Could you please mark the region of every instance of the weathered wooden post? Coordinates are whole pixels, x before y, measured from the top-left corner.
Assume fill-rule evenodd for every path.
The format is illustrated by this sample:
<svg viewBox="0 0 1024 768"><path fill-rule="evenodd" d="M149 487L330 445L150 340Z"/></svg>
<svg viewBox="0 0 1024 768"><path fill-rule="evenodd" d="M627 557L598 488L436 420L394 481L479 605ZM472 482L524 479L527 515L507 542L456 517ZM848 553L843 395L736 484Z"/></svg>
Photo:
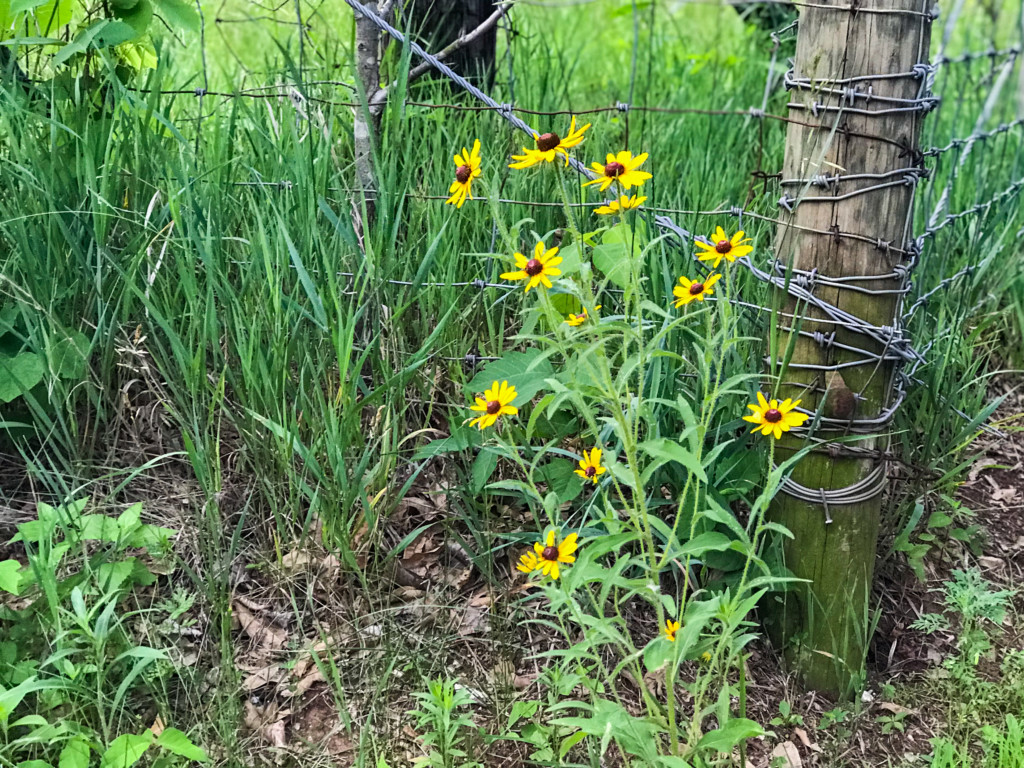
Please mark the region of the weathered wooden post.
<svg viewBox="0 0 1024 768"><path fill-rule="evenodd" d="M800 7L795 62L786 82L790 92L788 128L776 246L778 274L815 297L805 301L780 291L777 341L770 353L770 372L778 377L780 397L803 398L802 407L820 414L801 434L790 433L777 443L776 462L781 462L806 441L829 441L799 462L769 514L796 536L781 543L787 569L811 583L786 591L767 612L766 624L807 688L844 694L852 690L862 669L871 627L870 595L886 469L884 458L889 417L902 389L896 370L907 349L898 318L908 269L916 258L910 218L915 183L923 174L917 149L922 118L934 105L927 92L930 27L933 18L931 0L818 0ZM851 434L866 438L852 443L834 440Z"/></svg>

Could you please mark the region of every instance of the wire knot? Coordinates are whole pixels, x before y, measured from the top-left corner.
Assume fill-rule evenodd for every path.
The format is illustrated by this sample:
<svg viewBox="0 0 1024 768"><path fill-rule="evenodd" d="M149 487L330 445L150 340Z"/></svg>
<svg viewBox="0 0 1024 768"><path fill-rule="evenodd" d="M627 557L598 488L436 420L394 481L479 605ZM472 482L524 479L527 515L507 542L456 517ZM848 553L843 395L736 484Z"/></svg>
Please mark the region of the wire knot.
<svg viewBox="0 0 1024 768"><path fill-rule="evenodd" d="M194 89L194 95L198 97L202 97L207 95L207 89L203 87L198 87Z"/></svg>
<svg viewBox="0 0 1024 768"><path fill-rule="evenodd" d="M631 107L630 103L618 101L615 105L615 109L622 113L628 113Z"/></svg>
<svg viewBox="0 0 1024 768"><path fill-rule="evenodd" d="M830 349L835 342L836 332L834 331L827 334L819 331L814 331L812 334L812 339L821 347L826 350Z"/></svg>
<svg viewBox="0 0 1024 768"><path fill-rule="evenodd" d="M831 187L833 183L838 184L840 178L838 174L833 175L831 176L827 174L813 174L810 179L810 184L827 190Z"/></svg>
<svg viewBox="0 0 1024 768"><path fill-rule="evenodd" d="M478 278L471 281L471 286L478 289L482 291L486 288L487 284L482 278Z"/></svg>
<svg viewBox="0 0 1024 768"><path fill-rule="evenodd" d="M916 79L924 79L930 76L936 70L935 66L924 63L918 63L912 66L912 71Z"/></svg>
<svg viewBox="0 0 1024 768"><path fill-rule="evenodd" d="M752 118L758 119L762 119L766 116L766 112L764 109L753 107L749 108L749 113Z"/></svg>
<svg viewBox="0 0 1024 768"><path fill-rule="evenodd" d="M794 200L787 194L789 193L784 193L778 201L777 205L791 213L795 212L794 211L793 204Z"/></svg>

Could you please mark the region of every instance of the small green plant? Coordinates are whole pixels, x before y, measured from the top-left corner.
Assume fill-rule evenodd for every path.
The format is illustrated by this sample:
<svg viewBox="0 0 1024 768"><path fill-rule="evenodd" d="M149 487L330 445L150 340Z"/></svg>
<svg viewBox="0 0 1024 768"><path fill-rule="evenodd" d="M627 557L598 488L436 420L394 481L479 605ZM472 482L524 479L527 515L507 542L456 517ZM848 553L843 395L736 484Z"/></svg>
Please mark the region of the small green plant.
<svg viewBox="0 0 1024 768"><path fill-rule="evenodd" d="M440 678L429 682L427 691L413 694L422 708L409 713L417 718L417 726L422 731L422 743L429 748L428 755L416 759L416 767L443 768L479 768L480 763L467 758L467 743L470 734L475 728L472 717L463 710L472 704L472 699L466 690L453 681Z"/></svg>
<svg viewBox="0 0 1024 768"><path fill-rule="evenodd" d="M908 710L902 710L886 715L879 716L876 721L881 727L881 731L884 736L896 731L901 733L905 732L906 726L904 722L911 712Z"/></svg>
<svg viewBox="0 0 1024 768"><path fill-rule="evenodd" d="M793 727L804 726L804 720L802 715L793 712L790 703L786 700L781 700L778 705L779 715L771 719L770 724L774 726Z"/></svg>
<svg viewBox="0 0 1024 768"><path fill-rule="evenodd" d="M943 602L948 612L958 616L959 620L955 629L957 633L957 645L961 660L972 666L976 666L981 656L991 648L988 626L1002 624L1010 599L1015 594L1015 590L993 590L976 567L965 570L953 570L953 579L943 584ZM913 628L929 633L954 628L948 615L931 613L923 615L912 624Z"/></svg>
<svg viewBox="0 0 1024 768"><path fill-rule="evenodd" d="M54 507L40 502L36 519L19 525L12 543L23 545L28 565L13 559L0 562L0 589L20 597L19 607L0 610L0 723L0 731L7 746L6 760L36 767L87 768L96 752L103 768L129 768L151 749L161 750L162 765L170 765L173 757L205 762L207 755L177 728L147 727L133 714L149 686L172 668L164 651L137 643L126 625L132 614L125 611L126 600L135 588L156 582L146 558L159 558L167 552L171 530L141 523L141 504L131 506L116 517L86 512L86 499Z"/></svg>

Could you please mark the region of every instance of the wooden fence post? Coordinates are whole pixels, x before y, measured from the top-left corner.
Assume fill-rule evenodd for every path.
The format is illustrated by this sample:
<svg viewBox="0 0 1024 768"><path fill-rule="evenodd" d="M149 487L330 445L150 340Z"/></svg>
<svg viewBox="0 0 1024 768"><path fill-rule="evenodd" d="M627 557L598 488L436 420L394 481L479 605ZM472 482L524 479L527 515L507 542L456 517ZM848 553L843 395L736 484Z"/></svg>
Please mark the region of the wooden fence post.
<svg viewBox="0 0 1024 768"><path fill-rule="evenodd" d="M927 69L915 65L928 61L932 9L930 0L817 0L800 8L796 57L787 82L790 92L788 127L776 248L780 269L815 297L881 330L852 330L849 323L828 322L823 308L780 292L777 340L768 360L781 397L803 398L802 408L820 413L818 424L808 423L813 441L858 434L867 439L819 447L800 461L768 514L796 536L780 543L787 569L811 583L790 589L766 610L765 624L806 687L848 695L859 680L871 631L871 587L886 469L886 414L894 399L895 351L903 344L898 317L907 268L915 259L910 217L915 184L922 175L918 143L922 119L935 103L926 98ZM805 444L806 435L789 434L776 444L777 464Z"/></svg>
<svg viewBox="0 0 1024 768"><path fill-rule="evenodd" d="M357 232L362 233L369 223L359 221L358 202L365 202L366 215L371 221L374 217L377 186L373 163L373 147L378 137L377 123L379 116L372 106L380 88L379 58L380 30L367 16L357 13L355 19L355 69L360 91L360 100L366 99L366 107L354 107L353 130L353 142L356 179L359 191L353 205L357 221ZM379 8L376 0L367 0L363 6L375 14Z"/></svg>

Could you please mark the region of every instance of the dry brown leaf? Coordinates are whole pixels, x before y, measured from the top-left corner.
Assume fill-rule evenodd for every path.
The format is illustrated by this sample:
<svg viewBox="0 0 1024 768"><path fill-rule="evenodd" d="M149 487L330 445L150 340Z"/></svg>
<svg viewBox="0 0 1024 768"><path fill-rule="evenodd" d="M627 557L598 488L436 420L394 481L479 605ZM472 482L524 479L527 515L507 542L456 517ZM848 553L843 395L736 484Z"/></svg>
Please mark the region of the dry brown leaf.
<svg viewBox="0 0 1024 768"><path fill-rule="evenodd" d="M291 713L290 709L280 709L278 705L272 702L261 708L254 704L251 700L246 700L243 721L245 726L259 735L271 745L277 747L286 747L286 721Z"/></svg>
<svg viewBox="0 0 1024 768"><path fill-rule="evenodd" d="M279 683L284 678L284 672L279 665L272 664L256 670L246 676L243 680L241 685L242 691L251 692L266 685Z"/></svg>
<svg viewBox="0 0 1024 768"><path fill-rule="evenodd" d="M249 636L252 640L270 650L279 650L285 647L288 636L285 630L256 615L240 602L236 600L233 604L233 614L238 620L240 626L244 633Z"/></svg>
<svg viewBox="0 0 1024 768"><path fill-rule="evenodd" d="M165 724L160 715L157 715L149 729L153 734L154 736L159 737L165 729Z"/></svg>
<svg viewBox="0 0 1024 768"><path fill-rule="evenodd" d="M917 710L912 709L890 702L881 702L876 705L878 708L896 715L904 714L911 715L917 714Z"/></svg>
<svg viewBox="0 0 1024 768"><path fill-rule="evenodd" d="M798 749L794 743L790 741L786 741L776 745L771 754L772 764L782 768L802 768L803 763Z"/></svg>

